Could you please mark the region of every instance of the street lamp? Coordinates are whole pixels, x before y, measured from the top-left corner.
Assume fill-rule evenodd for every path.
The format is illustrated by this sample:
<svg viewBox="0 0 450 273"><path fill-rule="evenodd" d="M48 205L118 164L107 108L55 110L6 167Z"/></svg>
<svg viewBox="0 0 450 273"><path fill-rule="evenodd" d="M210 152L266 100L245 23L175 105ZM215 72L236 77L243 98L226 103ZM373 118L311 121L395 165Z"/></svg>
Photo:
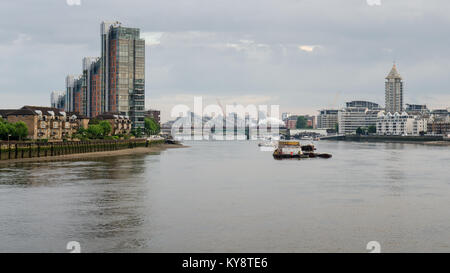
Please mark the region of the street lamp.
<svg viewBox="0 0 450 273"><path fill-rule="evenodd" d="M11 153L10 140L11 134L8 134L8 159L12 158L11 157Z"/></svg>

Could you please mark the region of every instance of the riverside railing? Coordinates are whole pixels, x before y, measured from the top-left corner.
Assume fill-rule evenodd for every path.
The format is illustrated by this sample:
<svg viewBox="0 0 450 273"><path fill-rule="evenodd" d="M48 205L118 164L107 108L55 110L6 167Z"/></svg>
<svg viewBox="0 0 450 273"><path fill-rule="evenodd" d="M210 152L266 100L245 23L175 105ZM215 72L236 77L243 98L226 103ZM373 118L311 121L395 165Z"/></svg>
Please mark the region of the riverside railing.
<svg viewBox="0 0 450 273"><path fill-rule="evenodd" d="M130 149L138 147L148 147L159 143L162 141L149 141L145 139L135 139L133 140L103 140L81 141L48 142L36 142L14 141L6 142L8 141L0 141L0 160L21 159L28 158L60 156L63 155L89 153L96 152L113 151L125 149Z"/></svg>

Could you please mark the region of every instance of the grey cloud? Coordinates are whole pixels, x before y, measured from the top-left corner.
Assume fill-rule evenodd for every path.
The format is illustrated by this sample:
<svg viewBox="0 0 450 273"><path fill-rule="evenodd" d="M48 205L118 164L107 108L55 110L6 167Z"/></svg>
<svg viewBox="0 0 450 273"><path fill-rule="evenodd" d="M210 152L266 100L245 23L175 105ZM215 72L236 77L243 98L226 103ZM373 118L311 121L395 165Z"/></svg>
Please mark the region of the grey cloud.
<svg viewBox="0 0 450 273"><path fill-rule="evenodd" d="M129 26L140 27L143 33L162 32L160 43L147 46L147 96L150 102L166 102L164 98L187 94L202 94L210 96L235 96L254 95L271 97L284 108L307 113L329 105L337 92L341 92L339 103L355 98L372 100L384 104L384 78L395 59L405 80L407 101L429 103L437 107L448 105L450 79L446 76L450 59L449 44L450 15L446 12L450 9L450 2L443 0L411 0L383 1L381 6L370 6L363 0L249 0L245 1L187 0L156 1L82 0L82 6L68 6L65 0L18 1L2 0L0 12L0 74L0 107L37 103L48 104L50 91L64 89L64 75L81 73L81 57L100 55L99 25L102 20L118 20ZM306 52L298 49L302 45L320 45L313 52ZM19 47L13 43L19 40L23 42ZM167 106L150 105L155 108Z"/></svg>

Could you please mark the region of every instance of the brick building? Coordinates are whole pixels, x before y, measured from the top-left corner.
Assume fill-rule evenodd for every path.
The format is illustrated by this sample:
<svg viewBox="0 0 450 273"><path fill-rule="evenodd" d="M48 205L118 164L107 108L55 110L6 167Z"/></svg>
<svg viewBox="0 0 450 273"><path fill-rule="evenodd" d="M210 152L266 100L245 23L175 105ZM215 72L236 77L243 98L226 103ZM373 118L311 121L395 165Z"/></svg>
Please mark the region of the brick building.
<svg viewBox="0 0 450 273"><path fill-rule="evenodd" d="M158 110L147 110L145 113L145 117L147 118L151 118L156 121L159 125L161 124L160 121L160 111Z"/></svg>
<svg viewBox="0 0 450 273"><path fill-rule="evenodd" d="M56 140L61 140L65 138L70 138L81 127L86 128L88 127L89 119L82 115L76 114L72 112L65 112L56 108L33 106L25 106L20 109L10 110L3 110L1 114L4 119L11 123L15 123L21 121L27 125L28 129L28 138L35 140L41 139Z"/></svg>
<svg viewBox="0 0 450 273"><path fill-rule="evenodd" d="M103 121L107 121L111 124L112 128L112 131L110 135L126 135L130 134L132 127L132 123L129 117L127 116L121 115L118 113L114 113L108 112L110 113L104 113L95 117L95 119L101 120Z"/></svg>

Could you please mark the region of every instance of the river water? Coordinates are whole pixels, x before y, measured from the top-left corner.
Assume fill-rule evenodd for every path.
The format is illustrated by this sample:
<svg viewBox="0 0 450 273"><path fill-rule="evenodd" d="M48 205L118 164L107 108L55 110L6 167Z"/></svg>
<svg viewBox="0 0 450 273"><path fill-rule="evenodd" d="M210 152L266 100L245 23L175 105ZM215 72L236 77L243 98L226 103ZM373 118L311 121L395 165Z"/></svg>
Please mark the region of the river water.
<svg viewBox="0 0 450 273"><path fill-rule="evenodd" d="M82 252L367 252L366 246L369 241L379 241L382 252L450 252L450 147L384 143L335 142L322 141L316 144L319 152L333 153L333 159L274 160L269 152L260 152L256 142L238 141L230 142L188 142L189 148L167 150L159 154L126 156L70 161L0 165L0 252L68 252L65 245L70 241L79 241Z"/></svg>

